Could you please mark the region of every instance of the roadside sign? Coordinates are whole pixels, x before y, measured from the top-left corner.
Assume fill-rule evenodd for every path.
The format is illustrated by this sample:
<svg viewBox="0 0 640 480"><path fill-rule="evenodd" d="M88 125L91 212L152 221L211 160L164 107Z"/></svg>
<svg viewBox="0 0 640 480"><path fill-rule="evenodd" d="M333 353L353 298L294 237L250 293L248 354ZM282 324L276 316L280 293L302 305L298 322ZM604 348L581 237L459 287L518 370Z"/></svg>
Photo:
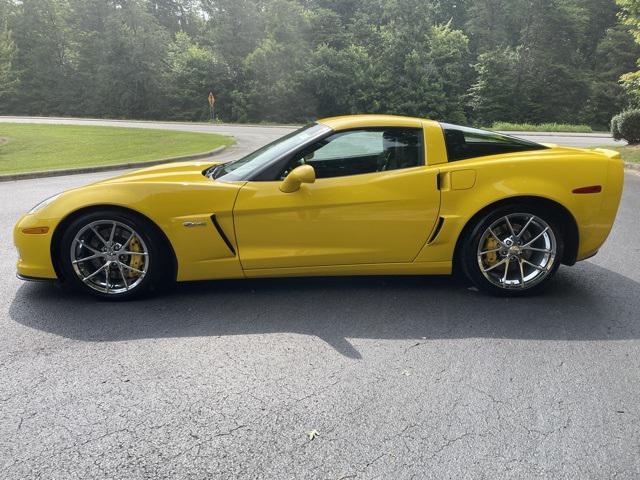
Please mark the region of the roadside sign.
<svg viewBox="0 0 640 480"><path fill-rule="evenodd" d="M215 98L212 92L209 92L208 99L208 101L210 109L210 117L211 121L215 121L215 112L214 110Z"/></svg>

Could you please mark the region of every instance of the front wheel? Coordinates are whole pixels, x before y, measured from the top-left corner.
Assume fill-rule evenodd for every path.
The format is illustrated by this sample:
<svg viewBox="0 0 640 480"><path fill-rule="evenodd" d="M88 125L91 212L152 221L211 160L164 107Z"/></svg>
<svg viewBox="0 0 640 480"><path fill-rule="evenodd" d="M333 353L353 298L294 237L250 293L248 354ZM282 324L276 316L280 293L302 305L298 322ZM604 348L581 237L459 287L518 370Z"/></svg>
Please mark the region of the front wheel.
<svg viewBox="0 0 640 480"><path fill-rule="evenodd" d="M163 279L163 271L160 253L162 249L158 236L144 219L123 212L106 210L93 212L81 216L73 221L63 233L60 244L59 255L59 263L63 271L65 281L73 287L99 297L116 300L137 297L149 291Z"/></svg>
<svg viewBox="0 0 640 480"><path fill-rule="evenodd" d="M466 275L478 288L493 294L508 295L517 295L530 292L542 286L555 274L562 258L564 246L562 230L558 221L550 212L536 207L524 205L513 205L493 211L479 220L464 239L460 254L462 267Z"/></svg>

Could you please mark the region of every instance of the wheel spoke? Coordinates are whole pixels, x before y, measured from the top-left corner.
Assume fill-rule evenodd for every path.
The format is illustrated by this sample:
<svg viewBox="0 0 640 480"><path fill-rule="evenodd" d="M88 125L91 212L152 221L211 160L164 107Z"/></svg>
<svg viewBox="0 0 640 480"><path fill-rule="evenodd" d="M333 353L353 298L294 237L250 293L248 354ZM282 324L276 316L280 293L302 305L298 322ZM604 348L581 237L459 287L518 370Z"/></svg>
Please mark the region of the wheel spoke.
<svg viewBox="0 0 640 480"><path fill-rule="evenodd" d="M126 249L130 242L134 237L135 236L135 232L132 231L131 235L128 238L122 246L121 249L122 250Z"/></svg>
<svg viewBox="0 0 640 480"><path fill-rule="evenodd" d="M549 227L545 227L542 231L531 240L520 248L524 248L528 247L536 241L544 234L549 230Z"/></svg>
<svg viewBox="0 0 640 480"><path fill-rule="evenodd" d="M95 254L103 254L100 251L95 249L83 241L85 240L79 240L78 242L81 248L85 248L89 250Z"/></svg>
<svg viewBox="0 0 640 480"><path fill-rule="evenodd" d="M129 290L129 286L125 275L123 270L122 265L119 261L118 264L118 266L120 274L124 284L126 290Z"/></svg>
<svg viewBox="0 0 640 480"><path fill-rule="evenodd" d="M499 242L501 246L505 247L506 246L502 240L496 235L492 228L490 228L488 229L492 236Z"/></svg>
<svg viewBox="0 0 640 480"><path fill-rule="evenodd" d="M508 257L507 257L486 269L483 270L485 273L493 270L506 262Z"/></svg>
<svg viewBox="0 0 640 480"><path fill-rule="evenodd" d="M529 226L534 219L536 217L532 216L531 216L524 226L522 228L517 236L520 239Z"/></svg>
<svg viewBox="0 0 640 480"><path fill-rule="evenodd" d="M519 268L521 277L521 287L524 288L525 286L525 278L523 264L522 259L518 259Z"/></svg>
<svg viewBox="0 0 640 480"><path fill-rule="evenodd" d="M552 253L552 250L539 248L529 247L523 246L522 249L525 250L536 251L546 253Z"/></svg>
<svg viewBox="0 0 640 480"><path fill-rule="evenodd" d="M92 226L90 227L93 232L106 247L108 244L108 243L102 236L95 227Z"/></svg>
<svg viewBox="0 0 640 480"><path fill-rule="evenodd" d="M495 248L497 249L492 249L480 252L480 253L478 254L483 255L500 251L502 249L500 248Z"/></svg>
<svg viewBox="0 0 640 480"><path fill-rule="evenodd" d="M90 255L90 256L79 259L73 260L72 264L76 264L80 263L97 258L102 258L104 254L100 253L95 253L97 254Z"/></svg>
<svg viewBox="0 0 640 480"><path fill-rule="evenodd" d="M144 274L145 272L143 271L130 266L125 263L121 262L118 262L121 266L135 272L140 274Z"/></svg>
<svg viewBox="0 0 640 480"><path fill-rule="evenodd" d="M141 256L148 256L148 253L146 252L141 252L127 251L123 251L121 250L117 252L119 253L117 254L122 255Z"/></svg>
<svg viewBox="0 0 640 480"><path fill-rule="evenodd" d="M546 269L535 264L525 259L522 259L522 262L527 264L539 271L543 272L547 271Z"/></svg>
<svg viewBox="0 0 640 480"><path fill-rule="evenodd" d="M110 234L109 240L109 244L111 244L113 241L115 234L116 228L116 224L114 221L113 224Z"/></svg>
<svg viewBox="0 0 640 480"><path fill-rule="evenodd" d="M83 282L87 282L89 280L94 277L105 269L108 265L108 263L105 263L105 264L88 276L83 278L82 279Z"/></svg>
<svg viewBox="0 0 640 480"><path fill-rule="evenodd" d="M511 258L512 257L506 257L505 269L504 274L502 278L502 283L505 284L507 279L509 266L510 266Z"/></svg>
<svg viewBox="0 0 640 480"><path fill-rule="evenodd" d="M506 216L504 217L509 230L511 234L514 241L517 236L516 236L515 232L511 223L509 220L508 216Z"/></svg>
<svg viewBox="0 0 640 480"><path fill-rule="evenodd" d="M105 270L105 280L106 292L108 295L110 286L109 284L110 268L111 263L109 262L106 263L107 266Z"/></svg>

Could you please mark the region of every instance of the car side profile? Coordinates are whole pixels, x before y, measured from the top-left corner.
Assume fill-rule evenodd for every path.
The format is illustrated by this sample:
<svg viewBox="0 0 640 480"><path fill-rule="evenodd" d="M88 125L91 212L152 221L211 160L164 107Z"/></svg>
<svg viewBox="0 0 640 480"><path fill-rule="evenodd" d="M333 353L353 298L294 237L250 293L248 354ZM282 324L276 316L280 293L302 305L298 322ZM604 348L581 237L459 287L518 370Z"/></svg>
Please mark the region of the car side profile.
<svg viewBox="0 0 640 480"><path fill-rule="evenodd" d="M447 275L459 269L479 288L492 294L515 295L533 291L548 281L562 264L571 265L596 254L611 230L621 198L624 166L617 152L601 149L589 150L538 144L502 134L417 118L381 115L356 115L322 119L289 134L239 160L221 164L206 162L181 162L146 168L62 193L43 201L19 220L14 229L14 241L19 253L17 275L24 279L57 279L68 285L100 297L123 299L140 295L164 283L174 281L295 276L368 275Z"/></svg>

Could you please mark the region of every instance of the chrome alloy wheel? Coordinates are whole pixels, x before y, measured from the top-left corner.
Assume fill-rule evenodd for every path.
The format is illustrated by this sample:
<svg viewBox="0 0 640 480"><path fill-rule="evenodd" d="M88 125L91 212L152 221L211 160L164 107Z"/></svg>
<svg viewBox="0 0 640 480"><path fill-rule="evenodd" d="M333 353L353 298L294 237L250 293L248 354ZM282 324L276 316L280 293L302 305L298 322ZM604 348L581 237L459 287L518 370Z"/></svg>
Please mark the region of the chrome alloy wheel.
<svg viewBox="0 0 640 480"><path fill-rule="evenodd" d="M525 289L530 288L542 281L552 271L557 258L557 245L556 238L552 229L545 221L535 215L523 213L512 213L495 220L485 231L478 242L477 259L480 270L486 279L494 285L504 289Z"/></svg>
<svg viewBox="0 0 640 480"><path fill-rule="evenodd" d="M136 231L126 224L112 220L98 220L88 224L79 230L71 243L70 255L71 263L76 274L81 281L92 289L102 293L115 295L123 293L133 289L139 285L146 276L149 265L149 252L143 239Z"/></svg>

